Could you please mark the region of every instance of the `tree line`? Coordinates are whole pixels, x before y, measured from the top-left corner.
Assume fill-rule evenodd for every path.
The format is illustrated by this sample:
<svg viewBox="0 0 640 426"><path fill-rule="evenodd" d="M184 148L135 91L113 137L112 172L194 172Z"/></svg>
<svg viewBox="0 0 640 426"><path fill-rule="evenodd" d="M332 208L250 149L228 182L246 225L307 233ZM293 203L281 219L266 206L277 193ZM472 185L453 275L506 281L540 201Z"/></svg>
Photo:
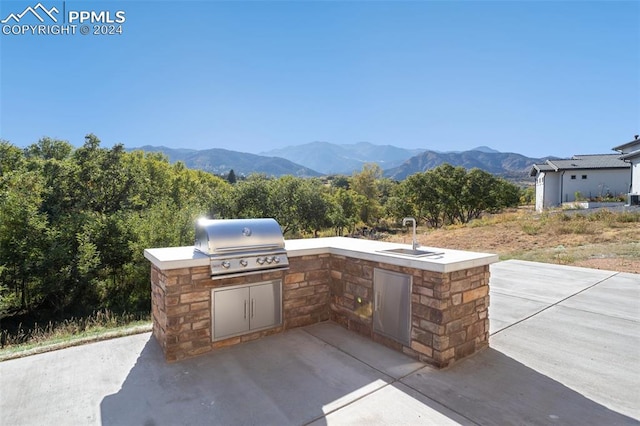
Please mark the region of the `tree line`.
<svg viewBox="0 0 640 426"><path fill-rule="evenodd" d="M381 228L397 226L404 216L415 216L421 223L436 227L458 222L465 223L483 214L518 204L522 192L517 186L478 169L468 170L446 164L397 182L383 177L378 165L366 165L352 176L330 176L325 178L269 177L257 174L237 180L231 172L226 179L203 171L189 169L179 162L172 165L162 153L127 152L121 144L104 149L95 135L85 136L84 146L76 149L67 142L46 137L23 149L0 140L0 318L27 313L42 319L87 315L96 310L109 309L118 312L149 312L149 262L142 256L145 248L192 245L197 217L221 218L272 217L277 220L287 238L349 234L362 227Z"/></svg>

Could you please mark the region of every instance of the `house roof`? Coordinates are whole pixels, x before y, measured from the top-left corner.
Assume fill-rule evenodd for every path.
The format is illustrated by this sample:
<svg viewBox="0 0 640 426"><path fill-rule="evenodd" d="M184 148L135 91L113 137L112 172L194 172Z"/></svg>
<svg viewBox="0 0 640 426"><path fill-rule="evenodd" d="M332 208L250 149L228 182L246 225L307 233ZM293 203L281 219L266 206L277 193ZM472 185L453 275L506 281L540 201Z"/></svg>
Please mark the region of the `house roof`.
<svg viewBox="0 0 640 426"><path fill-rule="evenodd" d="M629 168L628 164L621 160L619 154L606 154L602 155L576 155L568 160L548 160L551 164L556 166L560 170L583 169L597 169L620 168Z"/></svg>
<svg viewBox="0 0 640 426"><path fill-rule="evenodd" d="M530 176L535 176L540 172L555 171L555 168L545 163L541 163L543 164L534 164L531 169L530 174Z"/></svg>
<svg viewBox="0 0 640 426"><path fill-rule="evenodd" d="M634 158L640 158L640 149L637 150L633 151L632 151L628 153L621 156L620 155L620 159L625 160L631 159Z"/></svg>
<svg viewBox="0 0 640 426"><path fill-rule="evenodd" d="M554 171L552 172L571 170L602 169L624 169L631 166L622 160L619 154L599 154L595 155L576 155L569 159L558 159L548 160L544 163L540 164L534 164L530 172L530 176L536 176L538 172L547 171Z"/></svg>
<svg viewBox="0 0 640 426"><path fill-rule="evenodd" d="M628 151L628 149L634 147L634 145L637 145L637 149L640 149L640 138L637 138L633 140L624 144L611 148L615 151L619 151L621 152Z"/></svg>

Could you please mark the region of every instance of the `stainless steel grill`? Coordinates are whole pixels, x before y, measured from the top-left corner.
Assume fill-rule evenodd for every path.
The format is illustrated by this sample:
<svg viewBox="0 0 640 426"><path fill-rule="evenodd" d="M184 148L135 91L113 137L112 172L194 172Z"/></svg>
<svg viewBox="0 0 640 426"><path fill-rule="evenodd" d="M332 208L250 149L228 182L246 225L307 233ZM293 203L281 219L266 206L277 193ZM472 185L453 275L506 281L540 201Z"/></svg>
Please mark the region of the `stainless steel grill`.
<svg viewBox="0 0 640 426"><path fill-rule="evenodd" d="M268 218L258 219L199 219L196 226L195 250L205 254L210 257L211 275L212 279L252 274L268 271L288 269L289 263L286 251L284 247L284 239L279 224L274 219Z"/></svg>

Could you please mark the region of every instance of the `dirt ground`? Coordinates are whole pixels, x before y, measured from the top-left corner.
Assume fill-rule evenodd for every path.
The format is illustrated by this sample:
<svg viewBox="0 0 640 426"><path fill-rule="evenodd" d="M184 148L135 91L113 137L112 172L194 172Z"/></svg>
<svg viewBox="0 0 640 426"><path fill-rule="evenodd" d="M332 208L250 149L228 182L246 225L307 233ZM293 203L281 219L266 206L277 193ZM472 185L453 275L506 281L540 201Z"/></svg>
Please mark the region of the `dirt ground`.
<svg viewBox="0 0 640 426"><path fill-rule="evenodd" d="M607 212L596 214L586 212L575 214L560 212L553 214L538 214L527 209L520 209L497 215L488 216L466 225L453 226L436 230L418 227L418 240L421 245L426 246L486 252L499 254L502 260L517 259L570 265L623 272L640 273L640 213L627 214ZM411 232L403 229L396 234L384 238L388 241L411 243Z"/></svg>

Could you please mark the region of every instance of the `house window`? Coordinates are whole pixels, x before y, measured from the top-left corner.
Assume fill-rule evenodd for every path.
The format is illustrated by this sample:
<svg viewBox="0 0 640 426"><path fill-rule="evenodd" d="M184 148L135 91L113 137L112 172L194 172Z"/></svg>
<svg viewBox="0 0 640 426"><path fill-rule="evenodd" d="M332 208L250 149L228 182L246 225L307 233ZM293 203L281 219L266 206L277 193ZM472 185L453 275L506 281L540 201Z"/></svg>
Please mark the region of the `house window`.
<svg viewBox="0 0 640 426"><path fill-rule="evenodd" d="M582 180L586 180L587 179L587 175L582 175Z"/></svg>
<svg viewBox="0 0 640 426"><path fill-rule="evenodd" d="M576 175L571 175L571 179L574 180L576 179Z"/></svg>

